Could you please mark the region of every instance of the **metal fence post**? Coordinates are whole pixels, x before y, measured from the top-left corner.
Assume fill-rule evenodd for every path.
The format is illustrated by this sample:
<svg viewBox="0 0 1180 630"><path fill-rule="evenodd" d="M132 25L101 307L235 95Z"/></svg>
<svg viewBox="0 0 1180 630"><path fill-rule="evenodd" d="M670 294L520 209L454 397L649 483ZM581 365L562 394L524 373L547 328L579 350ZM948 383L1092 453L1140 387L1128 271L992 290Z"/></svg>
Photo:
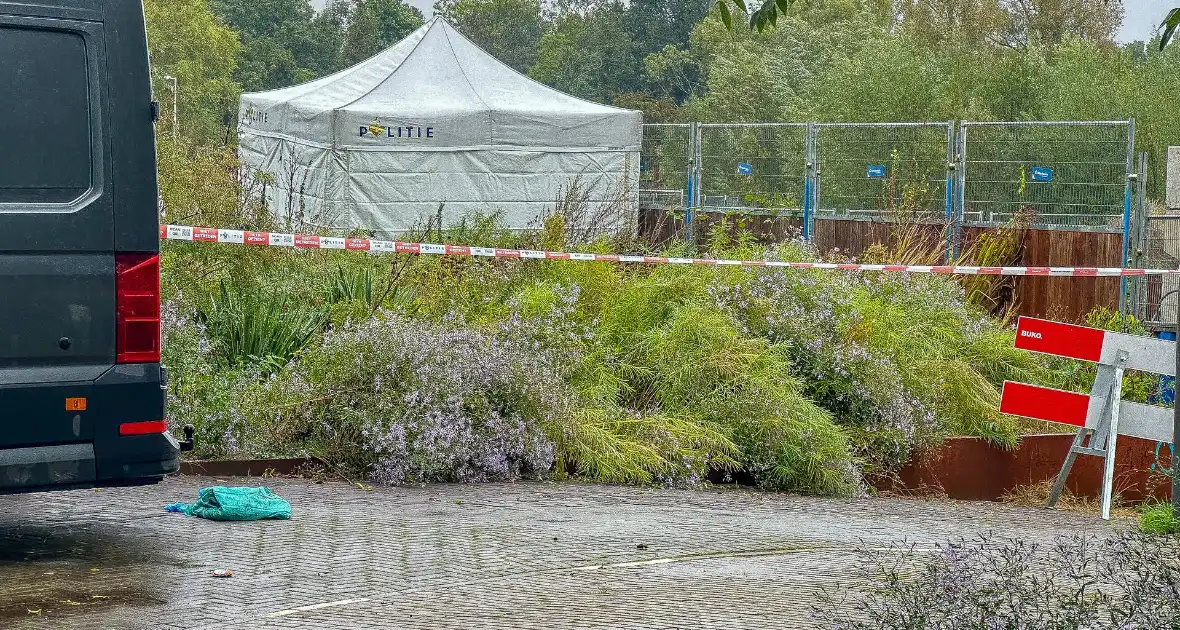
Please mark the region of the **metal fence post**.
<svg viewBox="0 0 1180 630"><path fill-rule="evenodd" d="M1146 253L1147 219L1148 208L1146 201L1147 167L1148 156L1146 152L1140 152L1138 156L1137 175L1133 206L1132 239L1130 259L1132 268L1144 268L1144 258ZM1136 318L1142 321L1146 321L1148 316L1146 305L1145 296L1147 281L1146 277L1131 279L1129 308Z"/></svg>
<svg viewBox="0 0 1180 630"><path fill-rule="evenodd" d="M955 189L956 169L954 158L955 130L953 121L949 121L947 135L947 170L944 208L945 214L945 232L946 246L944 256L946 262L950 263L953 259L953 246L955 237L954 225Z"/></svg>
<svg viewBox="0 0 1180 630"><path fill-rule="evenodd" d="M967 144L967 127L960 122L958 134L958 143L957 154L952 158L956 165L956 181L954 198L955 198L952 221L952 240L950 250L952 259L959 257L961 248L961 235L962 225L965 219L965 204Z"/></svg>
<svg viewBox="0 0 1180 630"><path fill-rule="evenodd" d="M1123 219L1123 242L1121 267L1127 268L1131 265L1130 254L1133 187L1137 178L1134 161L1134 147L1135 121L1132 117L1128 122L1128 139L1126 163L1126 177ZM1125 314L1127 310L1128 286L1127 278L1123 276L1120 283L1119 312Z"/></svg>
<svg viewBox="0 0 1180 630"><path fill-rule="evenodd" d="M818 184L816 174L817 165L815 129L814 123L809 122L806 127L805 154L805 175L803 201L803 221L802 236L805 241L810 241L812 238L815 204L818 194Z"/></svg>
<svg viewBox="0 0 1180 630"><path fill-rule="evenodd" d="M687 242L694 244L696 209L699 208L701 164L700 127L698 122L691 122L689 126L689 173L687 178L688 184L685 213L685 233Z"/></svg>

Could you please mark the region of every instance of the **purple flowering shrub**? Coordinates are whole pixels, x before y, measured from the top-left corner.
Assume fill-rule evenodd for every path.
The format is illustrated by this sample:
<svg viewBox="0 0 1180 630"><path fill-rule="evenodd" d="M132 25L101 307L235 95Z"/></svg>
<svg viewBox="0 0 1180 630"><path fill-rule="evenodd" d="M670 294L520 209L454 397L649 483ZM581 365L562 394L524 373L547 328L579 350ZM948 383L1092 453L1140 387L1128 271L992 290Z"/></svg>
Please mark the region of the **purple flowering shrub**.
<svg viewBox="0 0 1180 630"><path fill-rule="evenodd" d="M349 323L324 335L321 344L308 350L274 379L261 384L259 395L276 403L262 425L270 427L276 442L306 444L308 449L383 483L502 480L549 472L555 460L554 444L544 428L566 414L572 398L554 354L468 327L410 319L388 312L359 324Z"/></svg>
<svg viewBox="0 0 1180 630"><path fill-rule="evenodd" d="M257 454L261 445L248 445L247 420L254 412L243 404L243 393L251 388L260 376L257 369L226 369L195 312L185 308L181 294L162 303L161 314L163 340L162 349L162 362L168 368L167 407L170 426L175 429L189 423L197 428L196 455L200 457L231 457L241 452Z"/></svg>

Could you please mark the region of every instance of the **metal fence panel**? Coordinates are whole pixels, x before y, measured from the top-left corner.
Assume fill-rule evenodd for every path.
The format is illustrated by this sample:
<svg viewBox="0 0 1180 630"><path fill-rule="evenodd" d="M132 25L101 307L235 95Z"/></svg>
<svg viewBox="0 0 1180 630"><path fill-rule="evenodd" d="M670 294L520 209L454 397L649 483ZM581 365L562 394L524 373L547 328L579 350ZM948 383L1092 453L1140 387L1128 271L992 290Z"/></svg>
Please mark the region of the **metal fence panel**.
<svg viewBox="0 0 1180 630"><path fill-rule="evenodd" d="M862 218L945 223L948 258L957 252L962 226L1000 226L1018 221L1023 227L1114 232L1123 234L1123 261L1127 262L1132 235L1143 232L1138 215L1132 215L1135 190L1133 154L1134 121L1063 122L962 122L956 139L954 123L818 123L644 124L641 170L640 204L647 217L668 215L677 226L657 225L659 234L694 240L694 210L803 219L803 237L813 233L813 217L857 219ZM1135 285L1130 295L1137 304L1145 288ZM1129 294L1124 286L1120 307Z"/></svg>
<svg viewBox="0 0 1180 630"><path fill-rule="evenodd" d="M1144 285L1139 294L1139 304L1136 310L1147 326L1154 330L1174 330L1176 326L1177 308L1180 297L1180 278L1173 276L1151 276L1143 278ZM1156 215L1147 217L1145 223L1143 268L1180 269L1180 215Z"/></svg>
<svg viewBox="0 0 1180 630"><path fill-rule="evenodd" d="M664 209L676 208L683 210L685 206L693 157L690 124L644 124L640 160L640 208L657 207Z"/></svg>
<svg viewBox="0 0 1180 630"><path fill-rule="evenodd" d="M802 217L804 212L807 172L807 123L749 123L745 124L700 124L699 205L703 210Z"/></svg>
<svg viewBox="0 0 1180 630"><path fill-rule="evenodd" d="M1130 175L1133 171L1133 121L1095 122L1063 122L962 122L960 126L960 171L959 211L961 220L968 225L996 225L1008 223L1018 218L1030 227L1066 229L1085 229L1127 233L1130 214Z"/></svg>
<svg viewBox="0 0 1180 630"><path fill-rule="evenodd" d="M952 160L953 123L824 123L814 125L817 166L815 216L820 217L878 218L940 222L947 220L952 181L948 176L948 166Z"/></svg>
<svg viewBox="0 0 1180 630"><path fill-rule="evenodd" d="M694 148L694 124L644 124L640 160L639 214L640 230L650 238L661 241L683 237L683 227L688 209L691 205L692 177L696 152Z"/></svg>

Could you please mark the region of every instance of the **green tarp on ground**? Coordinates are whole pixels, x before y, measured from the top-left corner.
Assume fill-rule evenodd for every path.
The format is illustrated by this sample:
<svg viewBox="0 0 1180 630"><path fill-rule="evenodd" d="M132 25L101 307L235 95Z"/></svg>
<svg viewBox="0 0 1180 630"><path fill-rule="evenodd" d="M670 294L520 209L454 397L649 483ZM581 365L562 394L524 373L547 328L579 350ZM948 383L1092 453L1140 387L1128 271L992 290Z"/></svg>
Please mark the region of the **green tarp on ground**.
<svg viewBox="0 0 1180 630"><path fill-rule="evenodd" d="M199 489L197 502L191 504L177 503L166 506L165 510L218 521L244 521L268 519L291 519L291 508L290 504L267 488L233 487L215 486Z"/></svg>

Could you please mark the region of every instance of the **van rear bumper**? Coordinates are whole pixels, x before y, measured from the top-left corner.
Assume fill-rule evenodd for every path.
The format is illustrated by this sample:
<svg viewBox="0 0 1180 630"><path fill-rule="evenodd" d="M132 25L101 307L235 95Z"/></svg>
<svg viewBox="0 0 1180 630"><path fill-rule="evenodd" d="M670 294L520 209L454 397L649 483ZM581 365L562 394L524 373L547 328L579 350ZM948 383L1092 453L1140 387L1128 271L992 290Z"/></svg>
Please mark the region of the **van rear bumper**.
<svg viewBox="0 0 1180 630"><path fill-rule="evenodd" d="M98 480L127 484L143 480L141 483L153 483L168 474L176 473L179 469L179 456L181 449L176 439L169 433L124 437L119 440L122 453L120 459L121 465L112 477Z"/></svg>
<svg viewBox="0 0 1180 630"><path fill-rule="evenodd" d="M130 423L154 422L166 417L165 375L158 364L131 364L114 366L93 382L59 382L0 385L0 407L12 413L11 417L0 416L0 494L55 489L150 484L179 469L180 444L168 432L122 436L119 426ZM69 410L69 400L81 400L77 410Z"/></svg>
<svg viewBox="0 0 1180 630"><path fill-rule="evenodd" d="M93 443L64 444L5 449L0 449L0 494L49 490L86 488L100 486L120 486L153 484L179 469L180 446L170 433L125 437L118 458L119 466L102 477L98 476Z"/></svg>
<svg viewBox="0 0 1180 630"><path fill-rule="evenodd" d="M0 449L0 490L16 490L59 485L76 487L82 485L92 484L96 481L93 444L66 444L6 449Z"/></svg>

